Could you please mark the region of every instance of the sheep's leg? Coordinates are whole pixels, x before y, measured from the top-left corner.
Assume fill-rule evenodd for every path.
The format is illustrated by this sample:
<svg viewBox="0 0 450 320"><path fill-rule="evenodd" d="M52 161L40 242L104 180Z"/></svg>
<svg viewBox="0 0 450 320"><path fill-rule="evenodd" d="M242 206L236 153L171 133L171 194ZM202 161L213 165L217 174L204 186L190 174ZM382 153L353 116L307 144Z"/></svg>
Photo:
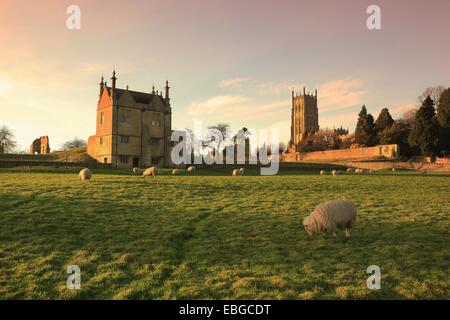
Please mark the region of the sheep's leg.
<svg viewBox="0 0 450 320"><path fill-rule="evenodd" d="M345 234L347 238L350 237L350 228L347 227L345 230Z"/></svg>

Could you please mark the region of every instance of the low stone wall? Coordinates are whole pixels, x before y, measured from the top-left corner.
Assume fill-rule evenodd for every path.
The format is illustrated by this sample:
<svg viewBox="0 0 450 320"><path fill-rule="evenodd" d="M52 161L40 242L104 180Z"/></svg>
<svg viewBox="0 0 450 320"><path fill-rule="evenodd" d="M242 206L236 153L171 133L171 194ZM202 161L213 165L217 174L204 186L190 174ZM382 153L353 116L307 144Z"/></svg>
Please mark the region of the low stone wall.
<svg viewBox="0 0 450 320"><path fill-rule="evenodd" d="M416 162L384 161L347 161L345 162L339 162L339 164L342 164L348 167L368 169L377 170L384 170L393 168L420 171L449 172L450 172L450 163L436 163L420 162Z"/></svg>
<svg viewBox="0 0 450 320"><path fill-rule="evenodd" d="M302 161L328 161L351 160L365 160L388 159L397 159L399 155L399 149L398 145L395 144L391 145L380 145L372 147L349 149L328 150L324 151L308 152L287 153L282 155L281 161L285 162Z"/></svg>
<svg viewBox="0 0 450 320"><path fill-rule="evenodd" d="M47 167L85 167L101 169L107 169L111 168L111 164L97 163L69 162L47 161L30 161L24 160L26 161L14 160L0 160L0 168L26 167L42 166Z"/></svg>

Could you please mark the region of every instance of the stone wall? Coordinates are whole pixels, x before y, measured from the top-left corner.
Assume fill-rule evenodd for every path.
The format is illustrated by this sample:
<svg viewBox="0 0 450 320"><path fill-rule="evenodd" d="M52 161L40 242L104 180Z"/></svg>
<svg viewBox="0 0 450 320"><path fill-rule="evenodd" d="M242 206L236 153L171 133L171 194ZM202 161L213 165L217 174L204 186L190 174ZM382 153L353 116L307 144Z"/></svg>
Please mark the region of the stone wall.
<svg viewBox="0 0 450 320"><path fill-rule="evenodd" d="M350 149L329 150L325 151L307 152L300 152L283 154L280 160L284 162L301 161L328 161L351 160L365 160L388 159L397 159L399 155L399 149L398 145L395 144L391 145L379 145L374 147L370 147Z"/></svg>

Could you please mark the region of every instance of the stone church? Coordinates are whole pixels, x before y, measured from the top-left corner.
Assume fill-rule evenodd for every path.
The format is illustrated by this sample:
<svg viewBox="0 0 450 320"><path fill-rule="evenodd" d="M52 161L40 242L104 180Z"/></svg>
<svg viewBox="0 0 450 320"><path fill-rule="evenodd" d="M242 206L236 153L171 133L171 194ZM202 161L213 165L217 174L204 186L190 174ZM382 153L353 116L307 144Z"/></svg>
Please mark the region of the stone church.
<svg viewBox="0 0 450 320"><path fill-rule="evenodd" d="M297 151L297 148L304 138L319 131L318 109L317 102L317 89L314 94L310 93L306 93L305 86L302 94L292 92L291 126L291 137L290 141L291 147Z"/></svg>
<svg viewBox="0 0 450 320"><path fill-rule="evenodd" d="M169 86L167 80L164 90L164 94L155 90L154 85L150 93L129 90L128 85L125 90L118 88L116 84L117 80L115 70L111 79L111 87L102 77L99 86L99 96L97 108L96 134L89 137L87 151L90 156L102 163L110 163L116 167L146 167L151 165L166 166L171 166L170 157L171 147L170 137L172 132L171 121L172 116L169 93Z"/></svg>

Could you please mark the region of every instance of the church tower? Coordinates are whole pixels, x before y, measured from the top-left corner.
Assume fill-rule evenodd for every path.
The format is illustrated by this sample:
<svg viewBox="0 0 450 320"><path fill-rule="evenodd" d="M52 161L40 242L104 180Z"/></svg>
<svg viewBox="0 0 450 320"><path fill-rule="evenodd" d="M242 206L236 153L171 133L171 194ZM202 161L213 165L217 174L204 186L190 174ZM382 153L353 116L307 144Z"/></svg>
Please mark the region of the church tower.
<svg viewBox="0 0 450 320"><path fill-rule="evenodd" d="M306 93L305 87L303 87L303 93L296 93L292 92L291 126L291 139L290 141L295 147L300 144L303 139L319 130L317 99L317 89L314 94L310 93Z"/></svg>

